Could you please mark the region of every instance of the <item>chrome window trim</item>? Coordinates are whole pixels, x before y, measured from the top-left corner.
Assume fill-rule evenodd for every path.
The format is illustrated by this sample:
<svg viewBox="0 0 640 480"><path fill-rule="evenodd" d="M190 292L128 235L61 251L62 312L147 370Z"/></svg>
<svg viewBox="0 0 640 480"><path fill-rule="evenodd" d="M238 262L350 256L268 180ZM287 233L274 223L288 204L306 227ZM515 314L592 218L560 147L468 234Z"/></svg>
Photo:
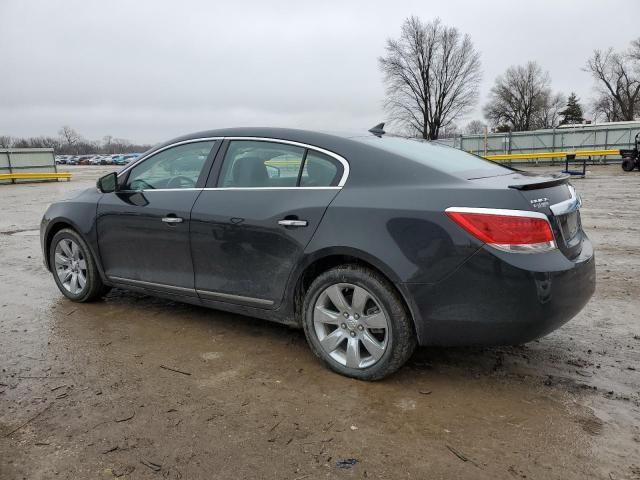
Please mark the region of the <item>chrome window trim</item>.
<svg viewBox="0 0 640 480"><path fill-rule="evenodd" d="M234 190L247 191L256 190L267 191L271 190L275 191L284 190L339 190L343 187L335 186L321 187L313 186L308 187L213 187L203 188L204 191L221 190Z"/></svg>
<svg viewBox="0 0 640 480"><path fill-rule="evenodd" d="M336 187L340 188L343 187L347 180L350 172L350 166L347 160L335 153L320 147L300 142L267 137L253 137L232 136L223 138L226 140L232 140L261 141L286 144L316 151L322 153L335 159L343 165L343 173L341 178ZM285 188L310 188L308 187L282 187ZM251 188L274 188L272 187L248 187ZM234 187L221 187L224 188L236 188ZM330 188L328 187L320 187L323 188Z"/></svg>
<svg viewBox="0 0 640 480"><path fill-rule="evenodd" d="M138 193L161 192L172 192L195 191L223 191L228 190L251 191L257 190L264 191L296 190L339 190L343 187L333 186L335 187L322 187L313 186L309 187L214 187L192 188L155 189L129 190L119 190L120 193Z"/></svg>
<svg viewBox="0 0 640 480"><path fill-rule="evenodd" d="M337 186L319 187L219 187L204 188L204 190L220 190L224 189L233 190L249 190L258 189L262 190L275 189L339 189L343 187L349 177L350 171L350 166L347 160L341 156L328 150L312 145L294 141L267 137L253 137L232 136L228 137L202 137L176 142L156 150L128 165L117 173L118 178L146 159L150 158L161 152L179 145L200 142L216 140L236 140L261 141L286 144L316 151L331 157L335 159L343 165L343 174ZM186 189L153 189L156 191L179 190L188 190ZM153 190L127 190L131 192L150 191Z"/></svg>
<svg viewBox="0 0 640 480"><path fill-rule="evenodd" d="M119 193L138 193L161 192L173 192L196 191L202 191L204 188L188 187L190 188L183 188L161 189L152 189L130 190L118 190Z"/></svg>

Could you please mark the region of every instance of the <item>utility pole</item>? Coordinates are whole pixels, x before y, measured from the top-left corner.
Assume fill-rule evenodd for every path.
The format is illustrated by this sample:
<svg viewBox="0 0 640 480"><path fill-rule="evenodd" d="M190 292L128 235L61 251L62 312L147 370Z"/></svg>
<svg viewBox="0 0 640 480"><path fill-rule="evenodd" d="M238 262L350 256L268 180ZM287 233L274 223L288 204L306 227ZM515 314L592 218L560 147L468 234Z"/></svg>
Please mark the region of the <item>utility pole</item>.
<svg viewBox="0 0 640 480"><path fill-rule="evenodd" d="M488 146L488 127L486 124L484 127L484 139L483 143L484 151L484 156L488 155L487 154Z"/></svg>

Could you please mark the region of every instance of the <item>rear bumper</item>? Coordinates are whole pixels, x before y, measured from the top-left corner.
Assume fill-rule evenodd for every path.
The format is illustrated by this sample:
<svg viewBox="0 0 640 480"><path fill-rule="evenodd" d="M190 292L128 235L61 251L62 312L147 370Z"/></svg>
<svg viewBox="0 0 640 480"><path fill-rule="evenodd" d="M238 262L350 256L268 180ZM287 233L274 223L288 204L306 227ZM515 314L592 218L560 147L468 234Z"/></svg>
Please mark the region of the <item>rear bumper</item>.
<svg viewBox="0 0 640 480"><path fill-rule="evenodd" d="M576 315L587 303L595 291L595 259L591 242L585 237L581 254L575 260L569 260L558 250L543 254L517 254L497 252L489 247L484 247L447 278L436 284L403 284L402 288L413 310L419 344L424 345L459 346L466 345L509 345L525 343L545 335L558 328Z"/></svg>

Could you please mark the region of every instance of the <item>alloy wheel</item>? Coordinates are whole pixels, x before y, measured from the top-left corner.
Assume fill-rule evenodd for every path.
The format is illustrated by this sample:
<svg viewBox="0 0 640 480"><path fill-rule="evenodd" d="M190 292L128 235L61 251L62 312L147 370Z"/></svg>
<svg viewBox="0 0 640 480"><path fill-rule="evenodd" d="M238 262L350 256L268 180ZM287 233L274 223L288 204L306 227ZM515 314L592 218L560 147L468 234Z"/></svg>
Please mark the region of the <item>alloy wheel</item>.
<svg viewBox="0 0 640 480"><path fill-rule="evenodd" d="M380 303L375 296L364 288L350 283L338 283L328 287L320 293L313 308L313 319L314 329L322 349L338 363L349 368L362 369L372 366L382 358L389 344L390 331L388 318Z"/></svg>
<svg viewBox="0 0 640 480"><path fill-rule="evenodd" d="M55 271L64 289L73 295L77 295L81 293L85 287L87 279L87 263L83 253L79 245L71 239L63 238L56 244L54 255Z"/></svg>

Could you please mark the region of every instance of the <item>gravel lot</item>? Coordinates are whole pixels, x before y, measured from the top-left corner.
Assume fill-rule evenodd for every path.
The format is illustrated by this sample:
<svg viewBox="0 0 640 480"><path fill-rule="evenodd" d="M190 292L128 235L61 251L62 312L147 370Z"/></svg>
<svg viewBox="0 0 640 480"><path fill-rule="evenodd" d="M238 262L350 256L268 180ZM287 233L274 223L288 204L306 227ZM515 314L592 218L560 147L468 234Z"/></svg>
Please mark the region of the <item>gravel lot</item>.
<svg viewBox="0 0 640 480"><path fill-rule="evenodd" d="M587 178L573 180L583 197L582 223L596 246L598 281L596 294L585 310L563 328L538 341L519 347L484 349L421 349L401 372L380 383L362 383L330 373L313 358L300 331L248 318L115 290L103 302L76 305L64 298L43 266L37 228L47 204L92 184L108 167L66 167L75 174L71 182L0 186L0 430L0 479L219 478L311 479L316 478L415 478L640 479L640 172L623 174L619 166L591 167Z"/></svg>

